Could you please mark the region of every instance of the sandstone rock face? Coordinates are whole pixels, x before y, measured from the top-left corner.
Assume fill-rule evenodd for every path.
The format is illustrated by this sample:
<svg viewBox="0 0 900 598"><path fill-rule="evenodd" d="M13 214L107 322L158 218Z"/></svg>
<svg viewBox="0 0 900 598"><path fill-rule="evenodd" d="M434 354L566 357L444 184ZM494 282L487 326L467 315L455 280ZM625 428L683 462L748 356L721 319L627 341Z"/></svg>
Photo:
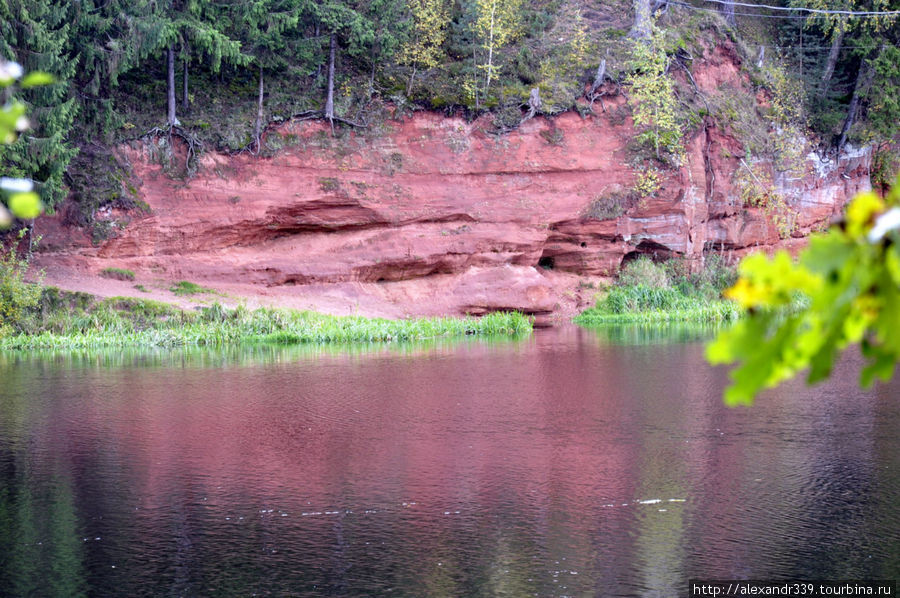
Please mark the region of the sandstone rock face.
<svg viewBox="0 0 900 598"><path fill-rule="evenodd" d="M628 147L634 133L622 96L605 100L605 110L584 118L575 113L528 120L513 132L500 136L487 133L484 123L422 112L388 123L383 131L349 131L334 139L328 127L313 121L286 123L268 136L285 147L274 156L205 154L199 173L186 181L171 179L138 148L122 148L142 183L139 191L150 212L128 214L129 225L99 247L74 244L50 218L44 227L48 238L41 261L96 273L108 266L127 267L146 277L168 280L184 279L242 294L254 288L274 298L301 297L293 305L374 315L478 313L513 308L544 317L554 313L569 315L593 299L587 290L595 278L613 276L624 260L640 254L681 255L698 261L711 250L734 255L783 243L769 213L761 208L742 205L734 181L743 151L731 134L706 123L689 138L682 167L661 172L661 189L651 197L635 198L631 192L637 176ZM828 223L857 191L868 187L868 152L852 150L834 161L809 152L804 176L774 174L774 186L798 218L791 236L800 237ZM694 67L700 88L741 79L730 53L717 50Z"/></svg>

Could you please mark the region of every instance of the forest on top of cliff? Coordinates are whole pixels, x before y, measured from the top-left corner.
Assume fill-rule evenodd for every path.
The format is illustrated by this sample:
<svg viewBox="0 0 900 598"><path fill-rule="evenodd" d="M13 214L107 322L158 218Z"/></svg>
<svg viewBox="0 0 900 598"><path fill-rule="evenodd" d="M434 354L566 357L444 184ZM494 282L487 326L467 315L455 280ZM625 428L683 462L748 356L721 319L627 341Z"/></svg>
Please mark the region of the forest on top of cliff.
<svg viewBox="0 0 900 598"><path fill-rule="evenodd" d="M294 118L325 118L334 126L376 131L380 122L422 108L475 117L489 112L495 133L513 129L525 118L574 110L590 112L606 93L626 94L642 140L655 148L655 159L664 163L685 134L713 113L739 121L747 100L737 97L711 108L706 98L688 98L670 83L677 71L692 84L691 61L718 45L729 44L749 83L780 125L813 131L823 148L840 149L847 141L878 144L874 172L886 181L895 167L890 143L900 122L900 25L890 12L900 4L891 0L793 0L766 5L719 0L539 0L531 3L520 0L83 0L9 0L0 4L0 57L19 62L26 70L53 74L55 84L20 92L31 116L32 130L0 150L3 175L34 178L45 205L51 208L68 195L81 204L82 225L99 206L134 203L125 168L110 149L120 142L142 138L170 144L174 135L194 153L207 149L265 154L277 150L277 140L264 141L266 126Z"/></svg>

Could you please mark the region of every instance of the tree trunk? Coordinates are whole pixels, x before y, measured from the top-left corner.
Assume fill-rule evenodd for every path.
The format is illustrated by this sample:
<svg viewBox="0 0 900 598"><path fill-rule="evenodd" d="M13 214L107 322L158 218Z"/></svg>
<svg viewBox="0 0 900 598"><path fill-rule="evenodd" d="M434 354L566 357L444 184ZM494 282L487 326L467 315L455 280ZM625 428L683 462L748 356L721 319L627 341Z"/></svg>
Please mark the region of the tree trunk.
<svg viewBox="0 0 900 598"><path fill-rule="evenodd" d="M633 4L635 13L635 20L629 35L633 38L645 40L651 38L651 15L650 0L633 0Z"/></svg>
<svg viewBox="0 0 900 598"><path fill-rule="evenodd" d="M188 63L186 58L183 61L182 102L182 110L187 111L189 107L188 80Z"/></svg>
<svg viewBox="0 0 900 598"><path fill-rule="evenodd" d="M167 123L170 127L179 124L176 115L175 82L175 73L174 64L175 60L173 47L169 46L167 50L167 99L168 103L167 118Z"/></svg>
<svg viewBox="0 0 900 598"><path fill-rule="evenodd" d="M848 134L857 117L862 99L867 93L871 85L874 78L875 70L871 60L864 60L860 67L857 77L852 98L848 107L847 115L842 128L837 148L839 157L845 145Z"/></svg>
<svg viewBox="0 0 900 598"><path fill-rule="evenodd" d="M370 102L374 94L374 82L376 71L376 55L373 49L372 58L372 67L370 73L369 85L368 92L368 98Z"/></svg>
<svg viewBox="0 0 900 598"><path fill-rule="evenodd" d="M733 2L725 2L722 6L722 12L726 22L730 27L736 27L735 12L735 6Z"/></svg>
<svg viewBox="0 0 900 598"><path fill-rule="evenodd" d="M256 144L257 153L259 153L261 145L261 136L263 124L264 112L263 106L264 94L264 77L263 68L260 64L259 71L259 76L257 114L254 131L254 137Z"/></svg>
<svg viewBox="0 0 900 598"><path fill-rule="evenodd" d="M842 42L844 34L845 25L842 19L833 34L831 47L821 81L818 98L824 98L829 88L829 84L833 74L842 46Z"/></svg>
<svg viewBox="0 0 900 598"><path fill-rule="evenodd" d="M327 80L327 94L325 108L325 118L329 120L333 130L334 108L334 75L335 65L336 43L336 36L333 32L330 37L330 43L329 62Z"/></svg>
<svg viewBox="0 0 900 598"><path fill-rule="evenodd" d="M535 116L542 108L542 100L541 100L539 88L536 87L531 89L528 103L529 111L525 118L521 121L523 122Z"/></svg>
<svg viewBox="0 0 900 598"><path fill-rule="evenodd" d="M320 25L317 23L314 30L314 39L318 40L320 33ZM317 82L321 74L321 69L322 65L319 63L316 68L315 79Z"/></svg>
<svg viewBox="0 0 900 598"><path fill-rule="evenodd" d="M492 67L493 50L494 48L493 43L495 20L496 2L493 1L491 11L491 19L490 32L488 44L488 51L486 79L484 97L487 98L489 93L489 89L492 77L492 73L493 65Z"/></svg>
<svg viewBox="0 0 900 598"><path fill-rule="evenodd" d="M411 91L413 86L414 78L416 74L417 68L417 63L413 61L413 67L408 83L407 90L406 94L407 98L411 97Z"/></svg>
<svg viewBox="0 0 900 598"><path fill-rule="evenodd" d="M596 72L595 77L589 92L587 96L593 96L596 92L604 83L606 75L606 60L604 57L601 61Z"/></svg>
<svg viewBox="0 0 900 598"><path fill-rule="evenodd" d="M473 76L473 84L472 84L475 103L475 107L476 111L480 108L479 99L479 91L477 83L477 67L478 69L476 51L473 47L473 70L475 74Z"/></svg>

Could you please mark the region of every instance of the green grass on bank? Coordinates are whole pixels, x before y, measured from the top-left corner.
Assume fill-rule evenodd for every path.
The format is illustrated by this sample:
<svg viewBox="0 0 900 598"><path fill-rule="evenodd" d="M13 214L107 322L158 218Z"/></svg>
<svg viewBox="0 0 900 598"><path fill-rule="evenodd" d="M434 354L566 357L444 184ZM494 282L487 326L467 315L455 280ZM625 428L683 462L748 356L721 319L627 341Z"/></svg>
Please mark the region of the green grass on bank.
<svg viewBox="0 0 900 598"><path fill-rule="evenodd" d="M614 287L592 308L587 309L574 319L578 324L673 322L678 321L715 322L729 321L737 319L741 313L738 305L729 300L719 299L710 299L700 296L685 295L679 289L660 289L641 286Z"/></svg>
<svg viewBox="0 0 900 598"><path fill-rule="evenodd" d="M615 286L599 297L595 306L586 310L574 319L576 323L585 325L619 323L692 322L722 322L736 320L741 312L737 304L722 298L722 292L734 282L736 275L733 268L726 266L715 256L708 258L702 270L698 272L690 272L686 263L676 260L657 265L648 258L639 258L624 267Z"/></svg>
<svg viewBox="0 0 900 598"><path fill-rule="evenodd" d="M480 318L466 317L421 318L405 320L392 320L351 316L332 316L313 312L268 308L250 310L241 306L231 310L216 303L193 312L163 303L141 299L120 297L97 301L81 294L66 294L55 289L45 290L40 306L18 323L17 332L0 337L0 349L90 348L136 346L158 346L223 345L243 343L344 343L406 341L470 335L524 335L533 330L530 318L519 313L492 313Z"/></svg>
<svg viewBox="0 0 900 598"><path fill-rule="evenodd" d="M100 273L100 275L107 278L126 281L135 281L135 275L133 271L125 269L109 267L104 269Z"/></svg>
<svg viewBox="0 0 900 598"><path fill-rule="evenodd" d="M213 289L200 286L190 281L182 280L174 284L170 289L171 292L178 296L189 296L197 294L220 294Z"/></svg>

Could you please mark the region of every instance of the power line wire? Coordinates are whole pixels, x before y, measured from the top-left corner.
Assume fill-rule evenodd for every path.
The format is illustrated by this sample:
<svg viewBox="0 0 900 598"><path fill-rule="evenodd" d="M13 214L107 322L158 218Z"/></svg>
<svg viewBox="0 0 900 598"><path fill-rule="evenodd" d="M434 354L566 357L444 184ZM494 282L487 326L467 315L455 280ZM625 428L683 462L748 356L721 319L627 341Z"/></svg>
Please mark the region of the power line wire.
<svg viewBox="0 0 900 598"><path fill-rule="evenodd" d="M806 12L812 14L839 15L858 16L896 16L900 15L900 11L863 11L835 10L817 9L805 7L789 7L750 3L746 3L730 0L705 0L703 1L724 5L728 5L780 11L797 12Z"/></svg>
<svg viewBox="0 0 900 598"><path fill-rule="evenodd" d="M734 16L745 16L759 18L779 19L790 20L807 20L811 17L807 15L769 15L760 13L738 12L734 12ZM721 10L717 8L709 8L699 7L676 0L668 0L668 4L672 4L696 11L700 11L720 14ZM881 15L871 13L859 13L851 16L854 18L870 18ZM889 14L900 15L900 11L896 11ZM728 3L723 0L722 4ZM757 5L764 8L766 8L762 5ZM716 0L706 0L709 1L718 1Z"/></svg>
<svg viewBox="0 0 900 598"><path fill-rule="evenodd" d="M734 16L747 16L752 17L791 20L807 20L809 16L768 15L759 13L734 12ZM698 7L676 0L668 0L668 4L672 4L693 10L719 14L721 14L721 10L710 8Z"/></svg>

